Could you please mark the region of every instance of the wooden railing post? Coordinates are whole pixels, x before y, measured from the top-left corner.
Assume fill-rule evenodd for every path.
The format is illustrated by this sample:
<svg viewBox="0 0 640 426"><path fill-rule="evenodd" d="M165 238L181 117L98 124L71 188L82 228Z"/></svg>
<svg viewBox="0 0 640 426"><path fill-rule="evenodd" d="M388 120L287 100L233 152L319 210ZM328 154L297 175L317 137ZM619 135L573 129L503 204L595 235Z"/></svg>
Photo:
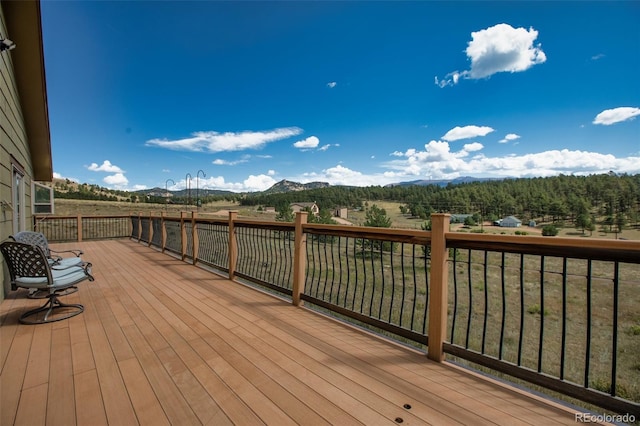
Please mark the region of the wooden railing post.
<svg viewBox="0 0 640 426"><path fill-rule="evenodd" d="M431 252L430 256L431 260L430 279L429 315L428 334L428 358L435 361L440 362L444 361L444 355L443 344L445 340L447 325L448 303L448 253L446 241L446 234L449 230L450 214L431 214Z"/></svg>
<svg viewBox="0 0 640 426"><path fill-rule="evenodd" d="M161 232L161 252L164 253L165 251L167 236L166 228L165 226L165 222L166 212L162 210L160 218L161 222L160 226Z"/></svg>
<svg viewBox="0 0 640 426"><path fill-rule="evenodd" d="M229 219L228 226L229 234L228 251L229 255L228 260L229 264L228 267L229 279L234 281L235 277L235 271L237 263L237 259L238 255L235 228L235 223L234 223L237 218L237 211L229 211Z"/></svg>
<svg viewBox="0 0 640 426"><path fill-rule="evenodd" d="M186 257L187 245L187 235L185 221L186 216L188 212L181 212L180 215L180 220L181 242L181 259L184 261Z"/></svg>
<svg viewBox="0 0 640 426"><path fill-rule="evenodd" d="M197 229L197 212L191 212L192 228L192 261L193 265L196 265L199 252L199 243Z"/></svg>
<svg viewBox="0 0 640 426"><path fill-rule="evenodd" d="M83 223L81 214L78 214L77 217L77 232L78 242L82 242L83 236L83 230L82 223Z"/></svg>
<svg viewBox="0 0 640 426"><path fill-rule="evenodd" d="M139 212L138 215L138 234L137 238L138 240L138 244L141 240L142 234L142 212Z"/></svg>
<svg viewBox="0 0 640 426"><path fill-rule="evenodd" d="M306 235L303 231L303 225L307 223L308 212L297 212L295 220L294 260L294 270L292 290L292 303L296 306L301 306L303 302L300 295L304 293L305 281L306 257Z"/></svg>

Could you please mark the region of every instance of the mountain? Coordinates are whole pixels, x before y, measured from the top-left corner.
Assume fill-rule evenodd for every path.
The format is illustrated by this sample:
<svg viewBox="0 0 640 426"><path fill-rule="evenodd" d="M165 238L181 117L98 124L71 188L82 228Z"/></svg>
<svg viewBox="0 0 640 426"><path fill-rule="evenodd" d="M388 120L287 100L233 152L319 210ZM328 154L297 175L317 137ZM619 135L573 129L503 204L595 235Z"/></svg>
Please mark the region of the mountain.
<svg viewBox="0 0 640 426"><path fill-rule="evenodd" d="M262 195L291 192L322 188L330 187L331 185L325 182L312 182L304 184L299 183L290 181L283 179L282 181L278 182L268 189L260 193Z"/></svg>
<svg viewBox="0 0 640 426"><path fill-rule="evenodd" d="M504 180L504 178L479 178L467 176L457 178L450 180L419 180L403 182L385 185L388 187L397 186L410 186L414 185L421 186L435 185L443 187L450 185L448 184L454 185L474 182L495 181Z"/></svg>

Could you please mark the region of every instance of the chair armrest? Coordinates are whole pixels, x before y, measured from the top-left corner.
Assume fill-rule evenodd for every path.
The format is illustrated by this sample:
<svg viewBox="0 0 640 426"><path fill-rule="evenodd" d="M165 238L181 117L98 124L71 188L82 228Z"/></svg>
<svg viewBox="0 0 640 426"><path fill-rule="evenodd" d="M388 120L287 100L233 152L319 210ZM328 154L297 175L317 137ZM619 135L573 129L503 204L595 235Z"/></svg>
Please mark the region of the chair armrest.
<svg viewBox="0 0 640 426"><path fill-rule="evenodd" d="M83 254L83 251L75 249L73 250L67 250L59 251L50 249L50 252L58 257L62 257L57 254L60 253L72 253L77 257L81 257L79 256Z"/></svg>

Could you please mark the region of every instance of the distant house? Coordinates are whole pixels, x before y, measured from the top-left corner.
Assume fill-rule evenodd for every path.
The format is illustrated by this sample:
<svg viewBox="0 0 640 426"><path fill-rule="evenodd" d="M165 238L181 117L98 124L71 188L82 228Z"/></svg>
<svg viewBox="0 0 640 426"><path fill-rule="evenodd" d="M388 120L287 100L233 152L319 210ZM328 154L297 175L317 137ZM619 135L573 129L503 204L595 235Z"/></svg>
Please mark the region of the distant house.
<svg viewBox="0 0 640 426"><path fill-rule="evenodd" d="M266 213L276 213L276 208L271 206L266 206L268 207L264 207L263 212Z"/></svg>
<svg viewBox="0 0 640 426"><path fill-rule="evenodd" d="M334 217L343 218L343 219L347 219L348 215L348 209L344 207L340 208L336 208L334 212Z"/></svg>
<svg viewBox="0 0 640 426"><path fill-rule="evenodd" d="M499 221L499 226L504 227L519 227L522 225L522 221L513 216L509 216Z"/></svg>
<svg viewBox="0 0 640 426"><path fill-rule="evenodd" d="M298 202L296 203L291 203L290 206L293 212L295 213L303 211L305 211L307 208L312 214L317 215L319 214L319 208L315 202Z"/></svg>

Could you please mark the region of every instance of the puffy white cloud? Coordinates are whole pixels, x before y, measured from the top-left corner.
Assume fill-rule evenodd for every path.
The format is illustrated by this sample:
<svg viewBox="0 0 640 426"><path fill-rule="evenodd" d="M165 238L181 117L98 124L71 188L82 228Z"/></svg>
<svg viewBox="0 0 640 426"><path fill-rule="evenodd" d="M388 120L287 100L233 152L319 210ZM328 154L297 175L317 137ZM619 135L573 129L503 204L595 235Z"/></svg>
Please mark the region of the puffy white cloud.
<svg viewBox="0 0 640 426"><path fill-rule="evenodd" d="M91 165L87 167L88 170L93 171L99 172L118 173L124 173L124 172L121 168L117 166L112 164L109 160L104 160L103 162L100 166L96 163L92 163Z"/></svg>
<svg viewBox="0 0 640 426"><path fill-rule="evenodd" d="M328 182L333 185L349 185L368 186L384 184L378 175L367 175L362 173L340 165L336 165L336 166L325 169L320 173L306 173L301 176L293 178L293 180L305 183L315 181L323 181ZM390 181L386 180L385 183Z"/></svg>
<svg viewBox="0 0 640 426"><path fill-rule="evenodd" d="M147 185L137 184L135 186L134 184L132 190L135 191L147 189Z"/></svg>
<svg viewBox="0 0 640 426"><path fill-rule="evenodd" d="M276 173L272 170L268 170L267 174L251 175L241 182L227 182L223 176L214 176L199 180L200 188L224 190L235 192L248 192L263 191L274 185L276 182L271 176ZM187 186L187 182L183 179L174 186L171 190L185 189ZM193 190L193 183L191 183L191 187Z"/></svg>
<svg viewBox="0 0 640 426"><path fill-rule="evenodd" d="M331 82L327 83L327 87L331 88L335 88L337 86L337 82L333 81L335 82Z"/></svg>
<svg viewBox="0 0 640 426"><path fill-rule="evenodd" d="M106 176L103 180L106 184L116 188L126 188L129 182L127 178L125 177L123 173L117 173L113 175Z"/></svg>
<svg viewBox="0 0 640 426"><path fill-rule="evenodd" d="M303 130L297 127L287 127L264 131L225 132L221 133L215 131L197 132L192 133L192 137L174 140L162 139L152 139L147 141L145 145L181 151L206 152L212 153L230 151L239 151L249 149L257 149L261 148L268 143L284 139L301 134Z"/></svg>
<svg viewBox="0 0 640 426"><path fill-rule="evenodd" d="M620 173L640 173L640 157L617 158L612 155L586 151L553 150L521 155L510 155L494 157L490 157L480 154L468 159L468 152L477 151L479 147L474 144L465 145L463 150L451 153L448 142L432 141L425 145L424 151L409 149L404 154L395 152L391 155L398 158L388 162L384 166L395 172L396 176L403 172L408 176L429 176L439 179L450 179L467 175L475 176L514 177L550 176L560 174L588 174L603 173L613 170Z"/></svg>
<svg viewBox="0 0 640 426"><path fill-rule="evenodd" d="M294 147L301 149L309 149L316 148L319 144L319 139L315 136L311 136L303 140L298 141L293 144Z"/></svg>
<svg viewBox="0 0 640 426"><path fill-rule="evenodd" d="M494 131L493 127L469 125L463 127L457 126L446 133L442 138L444 140L449 142L464 139L472 138L480 136L485 136L489 133Z"/></svg>
<svg viewBox="0 0 640 426"><path fill-rule="evenodd" d="M268 176L272 176L276 175L276 171L274 170L268 170L267 174Z"/></svg>
<svg viewBox="0 0 640 426"><path fill-rule="evenodd" d="M539 33L532 28L528 30L524 28L514 28L506 23L502 23L470 34L472 39L468 44L465 52L471 63L471 68L462 72L454 71L448 74L441 80L435 77L435 84L439 86L444 87L457 84L460 78L471 79L487 78L494 74L501 72L508 72L512 73L525 71L535 65L546 61L546 56L539 44L534 45Z"/></svg>
<svg viewBox="0 0 640 426"><path fill-rule="evenodd" d="M500 143L507 143L518 139L522 136L512 133L508 134L503 138L503 139L498 142Z"/></svg>
<svg viewBox="0 0 640 426"><path fill-rule="evenodd" d="M480 143L476 142L472 142L474 143L466 144L463 146L463 150L467 152L473 152L478 151L483 149L485 147Z"/></svg>
<svg viewBox="0 0 640 426"><path fill-rule="evenodd" d="M625 121L630 120L639 115L640 115L640 108L634 107L618 107L611 109L605 110L599 113L594 119L593 124L606 125L610 125Z"/></svg>

